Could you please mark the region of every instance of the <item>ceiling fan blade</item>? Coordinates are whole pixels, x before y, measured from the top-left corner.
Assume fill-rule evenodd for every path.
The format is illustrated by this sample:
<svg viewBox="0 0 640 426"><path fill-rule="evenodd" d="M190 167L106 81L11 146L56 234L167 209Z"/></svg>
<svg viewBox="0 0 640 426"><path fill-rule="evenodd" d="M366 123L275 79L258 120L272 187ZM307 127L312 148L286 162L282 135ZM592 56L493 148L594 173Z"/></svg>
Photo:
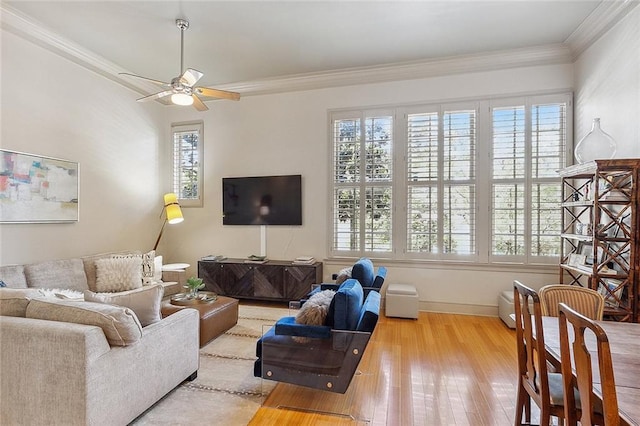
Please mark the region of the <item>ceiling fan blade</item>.
<svg viewBox="0 0 640 426"><path fill-rule="evenodd" d="M235 92L226 91L222 90L203 87L197 87L193 89L197 93L209 97L227 99L232 100L236 100L236 101L240 99L240 94Z"/></svg>
<svg viewBox="0 0 640 426"><path fill-rule="evenodd" d="M209 109L195 94L192 94L193 101L194 99L193 106L199 111L205 111Z"/></svg>
<svg viewBox="0 0 640 426"><path fill-rule="evenodd" d="M192 87L203 75L203 73L197 70L189 68L190 69L185 70L183 74L180 77L180 82L190 87Z"/></svg>
<svg viewBox="0 0 640 426"><path fill-rule="evenodd" d="M172 94L173 93L172 89L167 91L163 91L137 99L138 102L140 102L158 99Z"/></svg>
<svg viewBox="0 0 640 426"><path fill-rule="evenodd" d="M171 84L157 80L133 74L127 73L119 73L119 75L125 75L145 80L149 81L162 86L171 87Z"/></svg>

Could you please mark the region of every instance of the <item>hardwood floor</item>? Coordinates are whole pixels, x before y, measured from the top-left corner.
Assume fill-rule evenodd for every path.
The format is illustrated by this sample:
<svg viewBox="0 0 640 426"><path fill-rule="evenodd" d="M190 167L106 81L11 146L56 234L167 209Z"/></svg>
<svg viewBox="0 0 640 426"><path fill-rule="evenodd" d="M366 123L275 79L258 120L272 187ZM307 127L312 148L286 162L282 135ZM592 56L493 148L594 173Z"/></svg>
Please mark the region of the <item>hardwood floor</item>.
<svg viewBox="0 0 640 426"><path fill-rule="evenodd" d="M347 413L372 425L513 425L517 378L516 363L515 333L504 325L498 318L421 312L418 320L386 318L382 316L370 341L359 367L363 374L354 378L349 390L344 396L280 383L251 420L250 425L321 425L354 424L354 420L334 415L327 415L288 408L271 408L276 406L302 407L331 412Z"/></svg>

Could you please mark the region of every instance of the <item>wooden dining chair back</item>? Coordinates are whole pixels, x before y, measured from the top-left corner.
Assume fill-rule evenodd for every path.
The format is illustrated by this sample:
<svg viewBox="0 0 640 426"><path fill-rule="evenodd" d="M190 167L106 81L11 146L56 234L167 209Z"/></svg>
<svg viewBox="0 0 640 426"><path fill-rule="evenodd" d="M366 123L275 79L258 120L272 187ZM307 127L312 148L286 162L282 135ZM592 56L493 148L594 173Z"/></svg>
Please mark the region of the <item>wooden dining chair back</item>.
<svg viewBox="0 0 640 426"><path fill-rule="evenodd" d="M524 285L518 281L514 281L514 301L518 362L518 384L515 422L516 426L523 424L523 411L526 424L531 423L531 400L533 400L540 409L540 424L548 426L552 417L564 418L564 401L562 389L562 375L558 373L550 373L547 368L546 357L546 351L544 341L540 300L536 291Z"/></svg>
<svg viewBox="0 0 640 426"><path fill-rule="evenodd" d="M581 409L579 418L575 419L571 413L566 413L566 418L573 421L578 420L582 426L602 425L607 426L618 426L620 421L611 356L608 338L604 330L595 322L565 304L561 303L559 307L559 318L560 344L562 364L563 386L565 390L573 388L577 382ZM593 392L593 385L592 356L596 354L602 397L602 404ZM591 352L586 342L585 330L589 330L595 337L597 352ZM568 325L570 323L572 327L570 332ZM575 369L575 377L573 371L572 364ZM571 392L566 394L571 396Z"/></svg>
<svg viewBox="0 0 640 426"><path fill-rule="evenodd" d="M559 304L564 303L574 310L593 320L602 320L605 302L604 298L601 294L594 290L576 285L569 285L555 284L542 287L538 292L541 303L542 311L542 315L555 317L559 317Z"/></svg>

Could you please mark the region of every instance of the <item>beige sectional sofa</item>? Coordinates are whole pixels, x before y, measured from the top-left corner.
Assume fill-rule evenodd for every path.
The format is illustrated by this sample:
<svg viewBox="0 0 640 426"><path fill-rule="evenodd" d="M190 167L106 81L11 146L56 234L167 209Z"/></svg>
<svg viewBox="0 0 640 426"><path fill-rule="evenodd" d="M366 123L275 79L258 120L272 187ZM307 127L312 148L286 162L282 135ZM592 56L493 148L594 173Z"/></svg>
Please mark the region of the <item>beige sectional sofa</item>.
<svg viewBox="0 0 640 426"><path fill-rule="evenodd" d="M0 406L0 425L127 425L183 381L195 378L199 364L199 318L196 309L184 309L165 318L160 318L143 327L134 310L124 306L60 298L51 292L37 289L71 289L77 291L96 290L95 260L113 255L107 254L83 258L52 261L35 264L0 267L0 278L10 289L0 289ZM144 292L169 295L181 290L180 284L164 282L152 285ZM172 272L174 278L185 279L178 273Z"/></svg>

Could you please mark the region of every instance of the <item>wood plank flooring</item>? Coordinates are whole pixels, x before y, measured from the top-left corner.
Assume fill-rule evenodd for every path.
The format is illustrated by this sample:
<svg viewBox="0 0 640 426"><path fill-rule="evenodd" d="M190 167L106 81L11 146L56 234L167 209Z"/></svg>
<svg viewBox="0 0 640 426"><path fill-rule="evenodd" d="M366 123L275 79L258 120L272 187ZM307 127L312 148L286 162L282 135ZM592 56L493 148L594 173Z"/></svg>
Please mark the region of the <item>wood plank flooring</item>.
<svg viewBox="0 0 640 426"><path fill-rule="evenodd" d="M498 318L421 312L418 320L386 318L382 316L370 341L359 367L363 374L354 378L349 390L344 396L280 383L269 396L249 424L254 425L327 425L350 424L393 425L513 425L517 377L516 362L515 333L504 325ZM321 411L353 415L358 421L345 417L302 411L309 407ZM290 408L272 408L284 405Z"/></svg>

